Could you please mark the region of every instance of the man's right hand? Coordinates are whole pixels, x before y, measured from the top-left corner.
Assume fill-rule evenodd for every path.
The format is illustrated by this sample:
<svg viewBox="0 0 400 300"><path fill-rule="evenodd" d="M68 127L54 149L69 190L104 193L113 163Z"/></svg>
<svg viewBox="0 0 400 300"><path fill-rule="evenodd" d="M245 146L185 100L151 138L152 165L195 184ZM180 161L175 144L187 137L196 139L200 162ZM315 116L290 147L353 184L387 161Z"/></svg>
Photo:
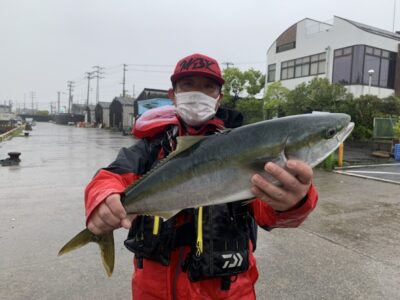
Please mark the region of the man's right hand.
<svg viewBox="0 0 400 300"><path fill-rule="evenodd" d="M131 226L132 221L137 215L127 215L125 210L121 202L121 198L119 194L113 194L108 197L93 211L91 216L88 222L87 227L90 231L96 235L100 235L108 233L118 228L122 227L128 230Z"/></svg>

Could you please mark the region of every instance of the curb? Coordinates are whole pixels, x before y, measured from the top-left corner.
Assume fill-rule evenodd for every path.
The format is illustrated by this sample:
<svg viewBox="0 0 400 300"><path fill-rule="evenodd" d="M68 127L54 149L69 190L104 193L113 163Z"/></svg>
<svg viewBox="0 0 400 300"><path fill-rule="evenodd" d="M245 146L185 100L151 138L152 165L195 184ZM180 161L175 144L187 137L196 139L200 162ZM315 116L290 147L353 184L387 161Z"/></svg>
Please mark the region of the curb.
<svg viewBox="0 0 400 300"><path fill-rule="evenodd" d="M7 132L0 135L0 142L2 142L8 139L11 134L15 131L21 128L23 128L23 126L19 126Z"/></svg>

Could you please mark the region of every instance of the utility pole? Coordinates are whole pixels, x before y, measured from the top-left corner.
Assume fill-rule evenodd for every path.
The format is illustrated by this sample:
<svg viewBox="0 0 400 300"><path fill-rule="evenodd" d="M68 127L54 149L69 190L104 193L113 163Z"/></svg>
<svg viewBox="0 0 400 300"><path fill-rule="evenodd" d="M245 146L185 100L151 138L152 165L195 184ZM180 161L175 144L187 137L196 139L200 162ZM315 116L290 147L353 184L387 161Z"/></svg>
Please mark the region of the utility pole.
<svg viewBox="0 0 400 300"><path fill-rule="evenodd" d="M32 91L30 92L31 100L31 111L32 109L31 113L33 114L34 110L34 100L35 96L36 96L34 91Z"/></svg>
<svg viewBox="0 0 400 300"><path fill-rule="evenodd" d="M233 67L234 63L230 62L222 62L224 63L220 63L226 65L226 67L228 70L231 65L232 65Z"/></svg>
<svg viewBox="0 0 400 300"><path fill-rule="evenodd" d="M69 91L68 108L68 114L72 113L71 112L72 98L72 93L74 85L74 82L72 81L68 81L67 84Z"/></svg>
<svg viewBox="0 0 400 300"><path fill-rule="evenodd" d="M98 79L97 80L96 91L96 104L100 103L99 102L99 80L105 78L99 76L105 74L100 71L104 69L105 68L98 66L93 66L94 69L95 67L95 73L94 78Z"/></svg>
<svg viewBox="0 0 400 300"><path fill-rule="evenodd" d="M61 92L59 91L57 92L58 96L57 101L56 113L60 113L60 96Z"/></svg>
<svg viewBox="0 0 400 300"><path fill-rule="evenodd" d="M122 95L124 99L125 97L125 74L127 70L126 71L127 64L123 64L123 84L122 82L123 86L123 88Z"/></svg>
<svg viewBox="0 0 400 300"><path fill-rule="evenodd" d="M90 105L89 104L90 87L90 81L93 77L92 78L93 73L91 72L87 72L85 73L86 75L86 79L88 80L87 93L86 106Z"/></svg>

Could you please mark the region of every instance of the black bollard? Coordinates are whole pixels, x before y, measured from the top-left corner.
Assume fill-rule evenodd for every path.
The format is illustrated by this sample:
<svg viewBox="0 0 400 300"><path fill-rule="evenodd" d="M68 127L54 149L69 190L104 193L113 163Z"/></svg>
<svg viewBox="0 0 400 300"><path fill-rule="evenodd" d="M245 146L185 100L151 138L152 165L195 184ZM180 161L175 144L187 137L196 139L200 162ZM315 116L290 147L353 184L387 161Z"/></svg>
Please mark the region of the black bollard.
<svg viewBox="0 0 400 300"><path fill-rule="evenodd" d="M0 164L3 166L7 166L18 165L20 161L21 161L19 157L22 154L19 152L8 152L9 158L1 160L0 159Z"/></svg>
<svg viewBox="0 0 400 300"><path fill-rule="evenodd" d="M19 152L9 152L8 155L9 155L9 159L11 160L20 162L21 160L20 161L19 156L22 154Z"/></svg>

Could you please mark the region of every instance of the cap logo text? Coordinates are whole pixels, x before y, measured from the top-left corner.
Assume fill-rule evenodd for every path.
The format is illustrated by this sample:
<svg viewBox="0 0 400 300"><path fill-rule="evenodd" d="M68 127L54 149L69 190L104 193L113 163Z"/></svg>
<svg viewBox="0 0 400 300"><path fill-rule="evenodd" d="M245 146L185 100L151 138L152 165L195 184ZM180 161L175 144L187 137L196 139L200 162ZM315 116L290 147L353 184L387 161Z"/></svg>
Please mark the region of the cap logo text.
<svg viewBox="0 0 400 300"><path fill-rule="evenodd" d="M214 73L216 73L214 70L210 69L210 66L214 65L215 63L206 59L202 58L198 58L194 59L192 58L189 60L184 60L180 65L181 68L180 71L187 70L206 69Z"/></svg>

